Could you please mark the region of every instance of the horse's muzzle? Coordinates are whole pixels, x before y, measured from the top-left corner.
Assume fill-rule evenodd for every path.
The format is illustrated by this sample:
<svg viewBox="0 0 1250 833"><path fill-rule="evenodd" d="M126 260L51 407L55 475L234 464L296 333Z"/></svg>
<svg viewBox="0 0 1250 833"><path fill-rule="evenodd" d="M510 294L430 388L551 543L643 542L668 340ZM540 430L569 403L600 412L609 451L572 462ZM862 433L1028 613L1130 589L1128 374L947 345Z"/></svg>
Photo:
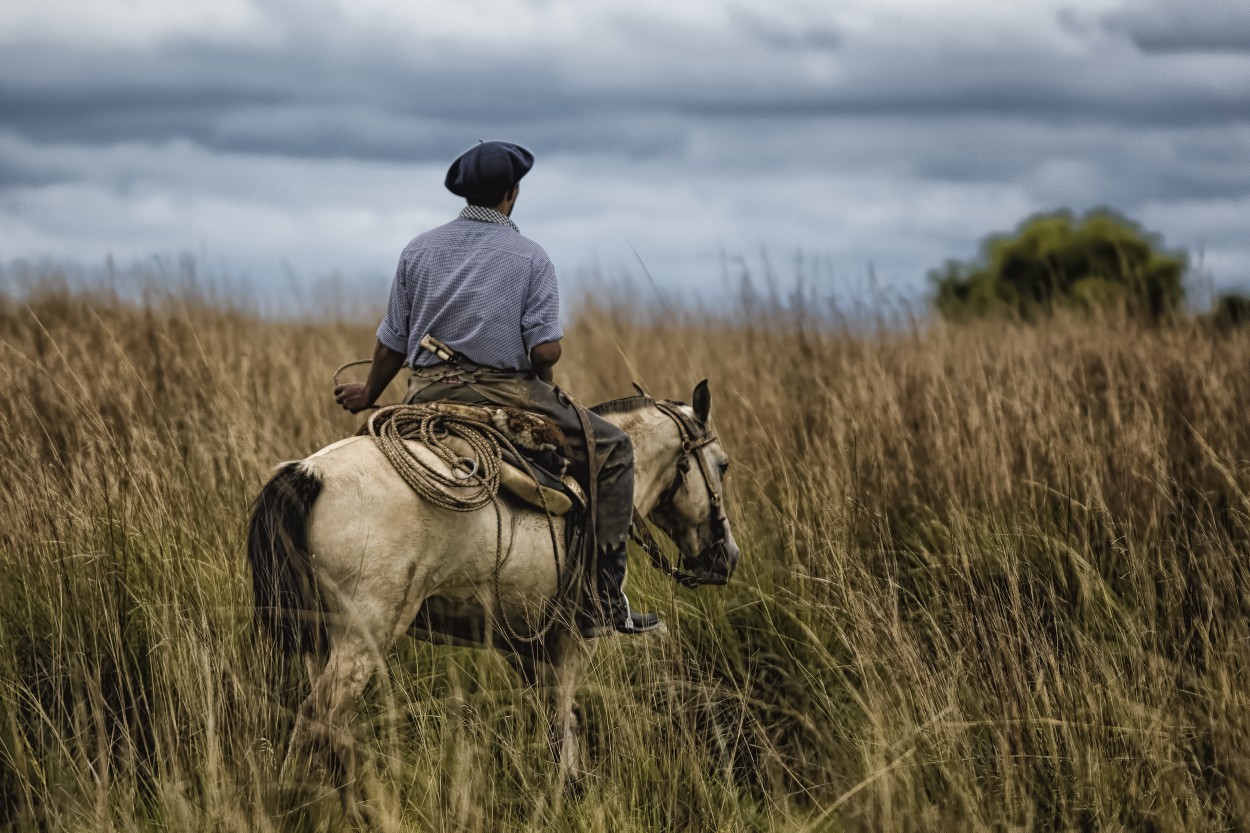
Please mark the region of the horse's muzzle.
<svg viewBox="0 0 1250 833"><path fill-rule="evenodd" d="M701 551L692 561L690 568L693 575L698 579L700 584L716 586L725 585L737 566L740 554L735 543L720 539Z"/></svg>

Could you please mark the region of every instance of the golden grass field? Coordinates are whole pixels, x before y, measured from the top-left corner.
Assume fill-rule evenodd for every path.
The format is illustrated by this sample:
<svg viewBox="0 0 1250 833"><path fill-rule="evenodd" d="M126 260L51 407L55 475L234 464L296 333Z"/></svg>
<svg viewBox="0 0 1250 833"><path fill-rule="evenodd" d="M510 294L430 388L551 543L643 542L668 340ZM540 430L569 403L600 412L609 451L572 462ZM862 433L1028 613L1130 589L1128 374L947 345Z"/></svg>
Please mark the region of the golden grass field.
<svg viewBox="0 0 1250 833"><path fill-rule="evenodd" d="M744 561L729 587L682 591L634 561L632 598L667 616L667 635L603 643L580 699L594 769L581 794L556 807L537 692L521 687L497 655L402 641L369 691L356 724L359 751L405 830L1218 831L1250 828L1250 334L1214 332L1197 321L1150 329L1128 321L1064 318L1033 328L998 321L954 328L923 318L889 329L796 311L747 295L733 309L655 312L622 300L575 304L558 379L586 403L628 394L634 378L658 396L688 399L696 381L710 377L717 425L731 457L730 512ZM244 535L249 502L277 462L304 456L354 430L359 421L335 409L328 380L335 367L372 349L371 317L268 319L186 288L150 292L142 303L51 281L0 302L0 829L19 831L224 831L344 828L333 796L291 809L277 783L277 767L301 692L299 671L280 667L253 629Z"/></svg>

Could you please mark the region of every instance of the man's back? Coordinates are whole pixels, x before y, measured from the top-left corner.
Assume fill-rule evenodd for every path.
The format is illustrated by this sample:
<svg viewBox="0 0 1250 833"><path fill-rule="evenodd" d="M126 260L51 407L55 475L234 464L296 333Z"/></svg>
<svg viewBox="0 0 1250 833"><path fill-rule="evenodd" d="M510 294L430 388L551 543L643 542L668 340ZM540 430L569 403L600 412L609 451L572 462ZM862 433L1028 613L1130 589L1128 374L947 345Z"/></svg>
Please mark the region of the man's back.
<svg viewBox="0 0 1250 833"><path fill-rule="evenodd" d="M494 367L525 370L531 367L529 355L534 346L561 338L558 287L553 265L542 247L521 235L506 217L491 210L466 211L461 217L415 237L401 253L385 317L377 332L379 341L391 349L405 354L412 366L433 366L439 358L418 348L419 340L428 333L476 363Z"/></svg>

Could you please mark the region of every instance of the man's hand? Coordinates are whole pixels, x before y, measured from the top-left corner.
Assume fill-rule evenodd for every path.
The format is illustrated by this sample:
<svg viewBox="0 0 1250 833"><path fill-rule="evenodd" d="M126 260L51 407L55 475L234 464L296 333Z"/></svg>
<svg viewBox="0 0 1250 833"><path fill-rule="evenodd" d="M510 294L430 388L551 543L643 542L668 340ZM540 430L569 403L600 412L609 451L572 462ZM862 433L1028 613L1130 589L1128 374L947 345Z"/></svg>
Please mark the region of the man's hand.
<svg viewBox="0 0 1250 833"><path fill-rule="evenodd" d="M336 402L351 413L355 414L371 406L403 366L406 358L404 354L390 349L378 341L375 348L368 380L364 383L348 383L335 386L334 393Z"/></svg>
<svg viewBox="0 0 1250 833"><path fill-rule="evenodd" d="M366 409L372 404L368 395L367 386L363 383L345 383L334 388L335 401L346 410L354 414Z"/></svg>

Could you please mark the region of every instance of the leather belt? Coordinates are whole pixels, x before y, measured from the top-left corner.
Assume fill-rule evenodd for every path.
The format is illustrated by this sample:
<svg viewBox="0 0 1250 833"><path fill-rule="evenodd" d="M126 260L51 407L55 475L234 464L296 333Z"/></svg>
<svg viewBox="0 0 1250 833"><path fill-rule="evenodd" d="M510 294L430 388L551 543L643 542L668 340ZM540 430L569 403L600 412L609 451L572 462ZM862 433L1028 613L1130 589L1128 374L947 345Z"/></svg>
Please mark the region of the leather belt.
<svg viewBox="0 0 1250 833"><path fill-rule="evenodd" d="M504 378L526 378L533 375L533 370L522 370L504 369L478 364L462 359L458 359L450 362L443 362L433 365L410 367L412 372L424 378L437 379L448 375L463 374L467 376L474 376L481 374Z"/></svg>

